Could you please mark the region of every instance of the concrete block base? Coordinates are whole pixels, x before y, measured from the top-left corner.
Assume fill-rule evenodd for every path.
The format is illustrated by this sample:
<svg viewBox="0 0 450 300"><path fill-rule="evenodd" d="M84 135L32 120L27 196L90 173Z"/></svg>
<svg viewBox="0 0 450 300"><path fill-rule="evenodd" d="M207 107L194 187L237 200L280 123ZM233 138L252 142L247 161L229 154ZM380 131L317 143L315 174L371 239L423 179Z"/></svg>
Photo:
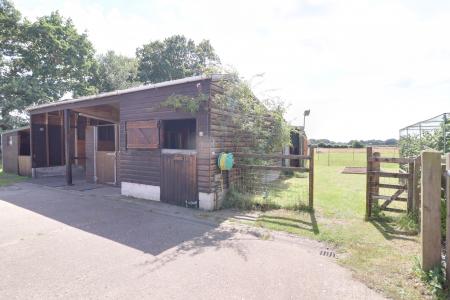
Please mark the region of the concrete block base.
<svg viewBox="0 0 450 300"><path fill-rule="evenodd" d="M213 193L206 193L200 192L199 195L199 208L203 210L211 211L215 209L215 194Z"/></svg>
<svg viewBox="0 0 450 300"><path fill-rule="evenodd" d="M121 194L127 196L144 199L148 200L159 201L160 201L160 187L158 186L149 185L134 183L126 182L122 182L121 185Z"/></svg>

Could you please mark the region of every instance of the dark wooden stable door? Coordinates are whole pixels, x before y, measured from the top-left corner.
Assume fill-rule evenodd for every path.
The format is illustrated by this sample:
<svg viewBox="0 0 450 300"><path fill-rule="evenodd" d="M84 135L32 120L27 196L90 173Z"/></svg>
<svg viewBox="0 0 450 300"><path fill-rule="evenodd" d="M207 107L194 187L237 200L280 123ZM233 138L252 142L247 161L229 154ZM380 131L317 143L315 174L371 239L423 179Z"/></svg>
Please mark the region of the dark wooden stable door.
<svg viewBox="0 0 450 300"><path fill-rule="evenodd" d="M41 167L46 167L47 165L46 142L46 136L47 138L46 129L46 125L34 124L30 127L32 127L32 132L33 140L32 138L33 157L32 159L34 168Z"/></svg>
<svg viewBox="0 0 450 300"><path fill-rule="evenodd" d="M196 154L162 154L161 186L161 201L181 206L187 206L187 202L194 203L198 200L197 183L196 160Z"/></svg>
<svg viewBox="0 0 450 300"><path fill-rule="evenodd" d="M63 160L62 148L61 145L63 144L62 127L58 125L48 125L49 146L49 165L51 166L55 166L64 165Z"/></svg>

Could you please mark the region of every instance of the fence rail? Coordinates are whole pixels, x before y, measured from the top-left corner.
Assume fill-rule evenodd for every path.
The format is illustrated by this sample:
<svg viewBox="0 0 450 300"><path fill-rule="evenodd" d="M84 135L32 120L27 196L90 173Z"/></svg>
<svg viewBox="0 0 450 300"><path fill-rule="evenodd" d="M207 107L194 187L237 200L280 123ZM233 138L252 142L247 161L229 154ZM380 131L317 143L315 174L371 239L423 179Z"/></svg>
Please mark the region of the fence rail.
<svg viewBox="0 0 450 300"><path fill-rule="evenodd" d="M373 205L379 200L385 200L379 207L380 210L395 211L387 206L395 201L404 202L408 203L405 211L410 212L417 208L418 203L415 203L413 196L417 194L418 178L415 171L415 162L417 162L416 158L407 158L381 157L380 152L373 152L372 147L367 147L366 152L367 161L366 180L366 221L372 216ZM399 172L387 172L381 170L381 163L386 163L404 165L408 166L407 171L399 169ZM380 178L389 178L398 179L399 183L395 184L391 183L380 183ZM392 189L397 190L390 195L381 195L380 188L385 189ZM402 193L407 193L407 197L402 197Z"/></svg>

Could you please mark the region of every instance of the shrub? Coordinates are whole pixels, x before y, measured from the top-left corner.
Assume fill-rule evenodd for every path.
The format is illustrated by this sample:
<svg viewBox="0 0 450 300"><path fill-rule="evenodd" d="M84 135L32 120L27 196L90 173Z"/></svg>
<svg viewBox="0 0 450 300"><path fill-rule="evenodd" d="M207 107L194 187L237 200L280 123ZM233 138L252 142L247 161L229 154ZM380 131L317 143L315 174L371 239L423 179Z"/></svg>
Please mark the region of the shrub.
<svg viewBox="0 0 450 300"><path fill-rule="evenodd" d="M364 144L362 142L358 141L356 141L356 140L352 142L351 147L354 148L364 148Z"/></svg>

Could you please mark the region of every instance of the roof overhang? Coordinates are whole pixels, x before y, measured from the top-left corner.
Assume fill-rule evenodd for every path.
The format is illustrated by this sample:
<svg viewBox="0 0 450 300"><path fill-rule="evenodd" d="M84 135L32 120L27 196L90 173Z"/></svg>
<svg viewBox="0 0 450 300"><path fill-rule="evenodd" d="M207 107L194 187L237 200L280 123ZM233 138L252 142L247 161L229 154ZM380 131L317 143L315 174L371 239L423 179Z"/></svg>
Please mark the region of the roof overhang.
<svg viewBox="0 0 450 300"><path fill-rule="evenodd" d="M30 126L26 126L22 127L14 129L8 130L1 132L2 136L4 134L14 133L15 132L28 131L30 130Z"/></svg>
<svg viewBox="0 0 450 300"><path fill-rule="evenodd" d="M49 103L27 107L26 111L31 114L36 113L47 112L59 108L64 109L83 104L83 106L91 106L103 104L107 104L114 101L112 97L136 92L143 91L165 87L186 83L210 79L214 81L221 79L224 75L202 75L198 76L195 76L153 84L145 85L136 87L93 95L73 99L61 100Z"/></svg>

